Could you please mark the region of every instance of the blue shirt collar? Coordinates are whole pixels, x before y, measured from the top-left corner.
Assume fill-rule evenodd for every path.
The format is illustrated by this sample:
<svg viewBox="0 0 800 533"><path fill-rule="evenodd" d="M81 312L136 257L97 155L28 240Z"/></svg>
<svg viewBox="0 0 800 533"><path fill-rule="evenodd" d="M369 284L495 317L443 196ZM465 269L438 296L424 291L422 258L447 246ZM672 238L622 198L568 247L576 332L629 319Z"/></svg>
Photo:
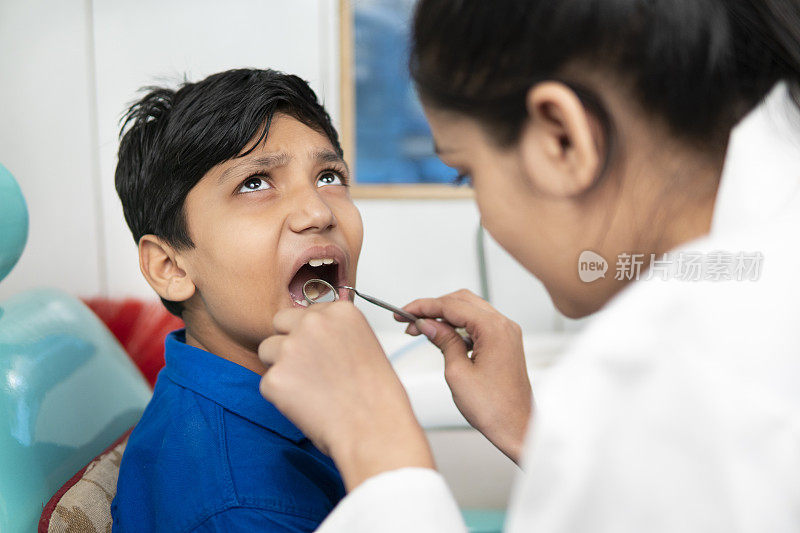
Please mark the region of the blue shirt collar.
<svg viewBox="0 0 800 533"><path fill-rule="evenodd" d="M305 435L272 404L262 397L259 391L260 375L242 366L202 349L186 344L185 335L185 327L171 332L165 338L165 356L166 364L164 371L170 380L217 403L225 408L250 421L297 443L305 439Z"/></svg>

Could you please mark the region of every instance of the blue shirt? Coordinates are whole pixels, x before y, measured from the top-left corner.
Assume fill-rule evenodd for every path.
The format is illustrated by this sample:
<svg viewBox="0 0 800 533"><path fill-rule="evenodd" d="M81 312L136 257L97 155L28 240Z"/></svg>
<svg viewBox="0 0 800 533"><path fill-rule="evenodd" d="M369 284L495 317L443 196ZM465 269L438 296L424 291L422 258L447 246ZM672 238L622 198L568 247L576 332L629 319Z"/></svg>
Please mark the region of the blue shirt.
<svg viewBox="0 0 800 533"><path fill-rule="evenodd" d="M169 333L165 341L165 366L158 376L150 402L130 436L121 462L116 495L111 506L114 532L166 531L173 532L201 531L295 532L314 530L346 493L341 478L332 460L320 452L300 430L259 394L260 375L235 363L201 349L186 344L184 328Z"/></svg>

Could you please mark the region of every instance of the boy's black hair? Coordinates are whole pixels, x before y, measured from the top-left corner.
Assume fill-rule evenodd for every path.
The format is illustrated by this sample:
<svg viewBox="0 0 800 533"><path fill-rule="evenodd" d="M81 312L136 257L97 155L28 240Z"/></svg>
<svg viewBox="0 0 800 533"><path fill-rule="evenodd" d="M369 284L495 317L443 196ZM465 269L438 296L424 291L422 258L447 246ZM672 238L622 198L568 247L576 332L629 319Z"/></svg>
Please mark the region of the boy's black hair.
<svg viewBox="0 0 800 533"><path fill-rule="evenodd" d="M145 87L146 95L131 106L121 120L120 143L114 184L122 204L126 221L137 244L144 234L155 234L177 250L191 249L195 246L189 235L183 206L188 193L211 168L240 154L248 143L258 134L258 140L247 153L266 139L275 112L283 113L326 135L339 155L343 155L336 131L328 114L308 84L299 77L272 70L234 69L212 75L196 83L185 82L176 90L160 87ZM181 318L183 304L161 298L162 303L173 314Z"/></svg>

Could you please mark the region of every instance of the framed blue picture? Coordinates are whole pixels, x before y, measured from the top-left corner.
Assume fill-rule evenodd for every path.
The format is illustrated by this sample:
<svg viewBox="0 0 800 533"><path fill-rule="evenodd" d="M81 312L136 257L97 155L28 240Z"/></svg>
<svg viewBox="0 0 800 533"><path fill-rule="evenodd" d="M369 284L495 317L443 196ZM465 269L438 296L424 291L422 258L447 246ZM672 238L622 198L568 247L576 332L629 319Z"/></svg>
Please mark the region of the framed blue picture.
<svg viewBox="0 0 800 533"><path fill-rule="evenodd" d="M355 178L354 197L464 197L472 194L468 188L454 186L453 181L457 172L442 163L435 154L433 140L408 72L411 18L416 0L341 0L342 78L343 135Z"/></svg>

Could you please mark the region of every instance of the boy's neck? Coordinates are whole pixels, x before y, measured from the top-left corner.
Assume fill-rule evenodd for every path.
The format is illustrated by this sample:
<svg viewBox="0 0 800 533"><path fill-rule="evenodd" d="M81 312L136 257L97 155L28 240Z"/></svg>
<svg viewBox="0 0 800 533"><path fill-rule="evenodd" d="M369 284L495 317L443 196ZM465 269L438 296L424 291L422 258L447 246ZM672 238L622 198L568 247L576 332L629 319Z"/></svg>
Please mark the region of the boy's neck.
<svg viewBox="0 0 800 533"><path fill-rule="evenodd" d="M186 344L206 351L244 367L262 376L267 370L258 357L257 350L251 350L243 346L232 339L215 324L211 323L199 328L193 323L191 327L187 321L186 330Z"/></svg>

